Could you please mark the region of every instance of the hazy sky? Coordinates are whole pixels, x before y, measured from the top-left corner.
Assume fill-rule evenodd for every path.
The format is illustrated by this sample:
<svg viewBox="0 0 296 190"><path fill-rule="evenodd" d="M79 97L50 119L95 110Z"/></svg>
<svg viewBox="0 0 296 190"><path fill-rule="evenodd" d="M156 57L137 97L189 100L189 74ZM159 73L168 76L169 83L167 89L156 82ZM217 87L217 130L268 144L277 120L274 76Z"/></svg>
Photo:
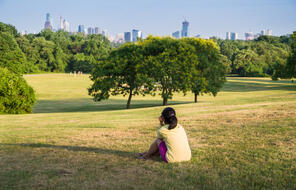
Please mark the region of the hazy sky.
<svg viewBox="0 0 296 190"><path fill-rule="evenodd" d="M46 13L50 13L52 18L54 28L58 28L59 24L59 17L61 16L70 22L71 31L78 31L78 24L84 24L85 28L98 26L101 28L106 29L113 35L135 29L139 29L143 31L144 36L149 34L156 35L170 35L171 33L181 29L181 23L186 18L189 22L189 35L192 36L199 34L203 37L218 36L224 39L227 31L239 33L239 38L244 38L244 33L251 31L258 34L262 29L272 29L274 35L282 35L296 31L296 0L211 0L148 0L144 1L136 0L65 0L0 0L0 21L14 25L19 31L26 30L29 32L38 32L44 27L45 17Z"/></svg>

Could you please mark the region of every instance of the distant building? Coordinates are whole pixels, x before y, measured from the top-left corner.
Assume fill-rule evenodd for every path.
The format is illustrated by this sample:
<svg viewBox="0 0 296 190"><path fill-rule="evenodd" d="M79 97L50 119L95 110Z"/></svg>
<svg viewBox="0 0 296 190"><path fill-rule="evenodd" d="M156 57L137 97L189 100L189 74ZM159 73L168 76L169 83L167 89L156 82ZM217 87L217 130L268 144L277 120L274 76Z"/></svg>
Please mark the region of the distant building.
<svg viewBox="0 0 296 190"><path fill-rule="evenodd" d="M237 40L238 38L238 33L236 33L232 32L230 35L230 39L233 40Z"/></svg>
<svg viewBox="0 0 296 190"><path fill-rule="evenodd" d="M46 19L44 27L44 29L48 29L52 30L53 28L52 29L51 17L49 13L46 14Z"/></svg>
<svg viewBox="0 0 296 190"><path fill-rule="evenodd" d="M173 33L172 34L173 37L178 39L179 37L180 39L180 31L177 31Z"/></svg>
<svg viewBox="0 0 296 190"><path fill-rule="evenodd" d="M182 25L181 37L188 37L189 35L188 34L188 30L189 22L188 22L185 20L182 24Z"/></svg>
<svg viewBox="0 0 296 190"><path fill-rule="evenodd" d="M121 44L124 43L124 34L122 33L118 33L116 36L115 41L117 44Z"/></svg>
<svg viewBox="0 0 296 190"><path fill-rule="evenodd" d="M70 32L70 23L66 20L64 18L63 23L64 31L69 32Z"/></svg>
<svg viewBox="0 0 296 190"><path fill-rule="evenodd" d="M99 27L95 27L94 32L96 34L101 34L100 28Z"/></svg>
<svg viewBox="0 0 296 190"><path fill-rule="evenodd" d="M255 39L261 36L259 33L258 34L254 34L254 39Z"/></svg>
<svg viewBox="0 0 296 190"><path fill-rule="evenodd" d="M102 35L106 37L108 37L108 32L105 28L103 31L102 29Z"/></svg>
<svg viewBox="0 0 296 190"><path fill-rule="evenodd" d="M133 29L132 32L132 41L135 42L136 42L138 38L142 38L142 32L139 30Z"/></svg>
<svg viewBox="0 0 296 190"><path fill-rule="evenodd" d="M230 32L226 32L226 40L230 40L231 38L231 33Z"/></svg>
<svg viewBox="0 0 296 190"><path fill-rule="evenodd" d="M60 16L60 25L59 30L64 30L64 26L62 18L62 16Z"/></svg>
<svg viewBox="0 0 296 190"><path fill-rule="evenodd" d="M68 21L64 19L63 21L63 19L60 15L60 23L59 30L64 30L62 31L70 32L70 25Z"/></svg>
<svg viewBox="0 0 296 190"><path fill-rule="evenodd" d="M127 42L131 42L131 32L124 32L124 41Z"/></svg>
<svg viewBox="0 0 296 190"><path fill-rule="evenodd" d="M245 34L245 39L246 41L251 40L255 39L254 38L254 36L252 32L248 32L246 33Z"/></svg>
<svg viewBox="0 0 296 190"><path fill-rule="evenodd" d="M28 34L26 30L22 30L21 35L24 36L22 35L27 35Z"/></svg>
<svg viewBox="0 0 296 190"><path fill-rule="evenodd" d="M273 36L272 35L272 30L268 29L267 30L263 30L261 31L261 35Z"/></svg>
<svg viewBox="0 0 296 190"><path fill-rule="evenodd" d="M87 34L95 34L95 29L91 27L89 27L87 31Z"/></svg>
<svg viewBox="0 0 296 190"><path fill-rule="evenodd" d="M78 32L81 33L85 33L84 26L85 25L79 25L78 28Z"/></svg>

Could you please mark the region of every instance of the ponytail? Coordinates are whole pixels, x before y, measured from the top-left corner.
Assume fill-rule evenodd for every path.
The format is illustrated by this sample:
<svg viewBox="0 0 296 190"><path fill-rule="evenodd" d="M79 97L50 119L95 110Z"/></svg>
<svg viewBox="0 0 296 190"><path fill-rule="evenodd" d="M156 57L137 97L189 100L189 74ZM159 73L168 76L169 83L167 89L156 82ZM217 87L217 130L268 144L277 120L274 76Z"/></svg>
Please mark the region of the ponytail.
<svg viewBox="0 0 296 190"><path fill-rule="evenodd" d="M162 113L163 114L161 114L164 119L165 124L169 124L169 125L168 129L170 130L175 128L177 125L178 121L176 115L176 113L174 109L170 107L168 107L164 109Z"/></svg>
<svg viewBox="0 0 296 190"><path fill-rule="evenodd" d="M168 120L170 121L168 122L169 126L168 129L170 130L175 128L177 125L178 120L177 120L176 116L171 116L171 118L170 116Z"/></svg>

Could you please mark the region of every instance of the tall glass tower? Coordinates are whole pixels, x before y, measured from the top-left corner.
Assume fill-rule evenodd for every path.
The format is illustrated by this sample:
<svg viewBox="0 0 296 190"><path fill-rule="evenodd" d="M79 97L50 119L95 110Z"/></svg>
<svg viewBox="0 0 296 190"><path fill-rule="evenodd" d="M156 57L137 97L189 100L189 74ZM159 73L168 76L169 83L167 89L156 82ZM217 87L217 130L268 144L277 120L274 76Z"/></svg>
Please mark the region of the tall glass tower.
<svg viewBox="0 0 296 190"><path fill-rule="evenodd" d="M136 42L138 38L142 38L142 31L134 29L132 31L132 41L135 42Z"/></svg>
<svg viewBox="0 0 296 190"><path fill-rule="evenodd" d="M51 17L49 13L46 14L46 19L44 27L44 29L48 29L52 30Z"/></svg>
<svg viewBox="0 0 296 190"><path fill-rule="evenodd" d="M84 25L79 25L78 28L78 32L80 33L84 33Z"/></svg>
<svg viewBox="0 0 296 190"><path fill-rule="evenodd" d="M182 37L188 37L188 30L189 22L188 22L185 20L182 24L181 38Z"/></svg>
<svg viewBox="0 0 296 190"><path fill-rule="evenodd" d="M131 42L131 32L125 32L124 35L124 41L127 42Z"/></svg>

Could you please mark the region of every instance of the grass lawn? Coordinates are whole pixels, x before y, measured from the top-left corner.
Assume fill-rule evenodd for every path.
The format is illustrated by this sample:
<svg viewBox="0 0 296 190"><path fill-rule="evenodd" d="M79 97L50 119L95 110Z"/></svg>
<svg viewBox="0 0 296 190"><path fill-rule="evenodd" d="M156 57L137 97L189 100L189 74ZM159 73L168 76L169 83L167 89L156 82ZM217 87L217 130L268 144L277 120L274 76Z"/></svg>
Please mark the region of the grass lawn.
<svg viewBox="0 0 296 190"><path fill-rule="evenodd" d="M125 109L127 97L112 97L107 101L93 102L86 89L91 83L87 75L72 76L65 74L42 74L40 75L25 75L26 80L35 89L38 100L34 107L34 113L21 115L0 115L0 189L107 189L296 189L296 84L287 80L273 81L268 78L230 78L216 98L206 95L199 97L199 103L193 103L194 97L191 93L187 95L175 94L173 100L169 100L169 104L176 109L179 121L184 127L187 132L193 156L190 162L167 164L156 158L144 161L135 158L135 153L146 150L156 135L157 119L163 109L160 96L133 97L130 111Z"/></svg>

